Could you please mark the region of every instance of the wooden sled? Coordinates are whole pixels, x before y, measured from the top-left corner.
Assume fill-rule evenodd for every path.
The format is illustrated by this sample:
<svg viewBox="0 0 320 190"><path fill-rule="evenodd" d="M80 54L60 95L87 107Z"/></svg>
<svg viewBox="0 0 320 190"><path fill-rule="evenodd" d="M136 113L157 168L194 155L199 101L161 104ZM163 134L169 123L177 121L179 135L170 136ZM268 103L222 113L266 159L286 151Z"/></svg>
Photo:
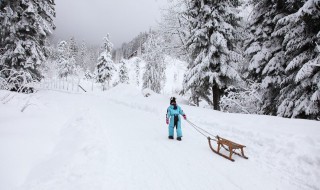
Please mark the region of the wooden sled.
<svg viewBox="0 0 320 190"><path fill-rule="evenodd" d="M216 140L209 137L208 138L209 145L211 150L215 153L231 161L235 161L236 160L232 159L232 155L235 154L243 158L248 159L244 154L243 148L246 147L246 146L236 143L226 139L222 138L218 136L216 136ZM229 156L227 156L221 153L220 152L221 147L222 147L228 151L229 151ZM218 146L217 150L215 150L212 146L211 141L214 140L217 142ZM242 154L240 154L234 151L237 149L240 149L241 153ZM225 147L227 146L228 148Z"/></svg>

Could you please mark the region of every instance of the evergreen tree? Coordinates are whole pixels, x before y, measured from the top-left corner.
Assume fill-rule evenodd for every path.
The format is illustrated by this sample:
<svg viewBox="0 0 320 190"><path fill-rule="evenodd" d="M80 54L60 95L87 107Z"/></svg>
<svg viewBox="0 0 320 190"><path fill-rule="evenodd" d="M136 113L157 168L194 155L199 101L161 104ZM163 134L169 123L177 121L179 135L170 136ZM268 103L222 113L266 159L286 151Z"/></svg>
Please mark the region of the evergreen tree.
<svg viewBox="0 0 320 190"><path fill-rule="evenodd" d="M75 74L76 65L75 64L75 59L72 57L70 55L68 43L65 41L61 41L58 45L58 54L57 65L60 79L61 78L68 78L68 76Z"/></svg>
<svg viewBox="0 0 320 190"><path fill-rule="evenodd" d="M113 73L115 69L111 54L113 46L109 39L109 34L105 37L104 38L104 44L102 48L103 50L98 59L98 63L96 69L97 77L97 81L98 83L102 83L104 91L106 88L106 82L108 82L108 88L110 85L110 81L113 75Z"/></svg>
<svg viewBox="0 0 320 190"><path fill-rule="evenodd" d="M217 0L208 1L198 0L190 1L189 6L184 15L184 16L189 18L188 25L191 31L186 44L190 52L192 61L184 78L184 92L191 90L194 98L200 97L208 102L216 110L220 110L220 99L227 87L237 81L241 80L240 76L236 70L237 65L242 59L239 48L237 46L240 38L237 31L240 19L237 15L238 12L236 8L239 6L239 1Z"/></svg>
<svg viewBox="0 0 320 190"><path fill-rule="evenodd" d="M9 82L15 84L15 89L20 88L25 83L35 80L40 80L42 76L40 69L40 67L46 58L45 43L48 36L51 32L50 27L54 29L53 18L55 15L54 5L54 0L31 1L19 0L14 1L10 0L2 0L0 4L0 21L1 25L0 32L0 45L1 49L0 54L1 58L0 63L0 70L2 70L0 76Z"/></svg>
<svg viewBox="0 0 320 190"><path fill-rule="evenodd" d="M78 55L79 59L78 60L79 64L82 68L86 68L87 50L88 51L86 44L83 40L80 46L79 53L79 57Z"/></svg>
<svg viewBox="0 0 320 190"><path fill-rule="evenodd" d="M279 99L280 104L278 108L278 115L285 117L295 117L315 119L319 119L320 113L320 53L317 48L317 44L320 40L320 0L306 0L292 3L288 0L287 5L289 7L293 7L292 4L299 8L295 12L284 17L277 22L275 33L274 31L273 36L278 37L282 39L282 47L284 51L283 55L285 60L285 77L281 84L280 98Z"/></svg>
<svg viewBox="0 0 320 190"><path fill-rule="evenodd" d="M146 61L146 65L145 72L143 76L143 88L148 88L158 93L160 93L164 85L165 80L165 72L164 57L161 46L161 39L159 36L157 37L152 33L150 33L149 37L145 44L144 45L145 53L142 55L144 60Z"/></svg>
<svg viewBox="0 0 320 190"><path fill-rule="evenodd" d="M137 86L140 86L140 64L141 60L140 59L136 59L135 64L135 68L136 78L136 82Z"/></svg>
<svg viewBox="0 0 320 190"><path fill-rule="evenodd" d="M120 83L130 84L129 83L129 79L128 70L126 66L126 63L124 59L122 59L120 63L121 64L119 72L119 79Z"/></svg>
<svg viewBox="0 0 320 190"><path fill-rule="evenodd" d="M69 53L70 58L72 58L76 60L77 60L78 48L76 41L74 37L71 37L70 41L69 42L69 49L70 55Z"/></svg>
<svg viewBox="0 0 320 190"><path fill-rule="evenodd" d="M249 63L245 77L250 80L260 83L260 90L263 95L262 99L261 112L267 114L276 115L280 90L281 90L281 84L285 76L285 65L283 48L281 43L282 39L272 35L275 30L277 22L294 10L298 1L293 2L290 6L290 1L278 0L253 0L253 4L254 8L252 12L249 24L249 31L251 32L252 36L247 40L245 53Z"/></svg>

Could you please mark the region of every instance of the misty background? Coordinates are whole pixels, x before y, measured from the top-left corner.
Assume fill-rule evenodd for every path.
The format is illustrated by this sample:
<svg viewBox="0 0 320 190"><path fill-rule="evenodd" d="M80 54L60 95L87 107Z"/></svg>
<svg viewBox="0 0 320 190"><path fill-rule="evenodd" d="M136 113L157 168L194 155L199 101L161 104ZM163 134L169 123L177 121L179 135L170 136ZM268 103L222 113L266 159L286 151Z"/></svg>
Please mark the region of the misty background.
<svg viewBox="0 0 320 190"><path fill-rule="evenodd" d="M77 41L81 41L84 40L87 44L94 45L101 45L103 37L108 33L110 34L110 39L114 46L116 48L120 47L122 43L129 41L141 32L147 31L154 26L155 26L160 19L161 10L167 5L167 0L119 0L115 1L111 0L56 0L56 17L55 19L56 29L53 33L53 43L57 43L62 40L66 40L74 36Z"/></svg>

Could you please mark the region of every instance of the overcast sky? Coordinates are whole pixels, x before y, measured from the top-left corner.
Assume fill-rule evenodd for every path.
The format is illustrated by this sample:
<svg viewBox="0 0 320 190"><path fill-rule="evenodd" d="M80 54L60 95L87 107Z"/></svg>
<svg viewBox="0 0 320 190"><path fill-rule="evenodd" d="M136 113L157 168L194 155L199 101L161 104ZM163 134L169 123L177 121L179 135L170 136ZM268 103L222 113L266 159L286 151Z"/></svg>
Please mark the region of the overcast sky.
<svg viewBox="0 0 320 190"><path fill-rule="evenodd" d="M56 16L55 23L57 27L54 33L56 40L66 40L73 36L79 41L84 40L89 44L95 44L100 45L104 36L109 32L111 40L115 47L119 47L123 42L127 42L137 35L141 32L149 30L150 27L156 26L156 21L160 19L160 9L166 5L167 0L56 0Z"/></svg>

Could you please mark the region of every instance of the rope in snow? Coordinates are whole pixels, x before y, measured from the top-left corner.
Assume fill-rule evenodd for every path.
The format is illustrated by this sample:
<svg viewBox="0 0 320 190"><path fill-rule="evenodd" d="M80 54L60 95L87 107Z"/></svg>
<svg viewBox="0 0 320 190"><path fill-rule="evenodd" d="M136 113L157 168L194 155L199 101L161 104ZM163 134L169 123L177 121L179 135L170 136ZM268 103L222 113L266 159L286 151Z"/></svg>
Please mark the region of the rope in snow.
<svg viewBox="0 0 320 190"><path fill-rule="evenodd" d="M200 127L196 125L190 121L186 119L186 120L190 125L191 126L198 132L204 136L204 137L208 138L208 136L209 134L210 139L216 141L217 141L217 140L210 137L211 136L215 137L214 138L218 137L212 134ZM208 135L206 135L207 133Z"/></svg>

